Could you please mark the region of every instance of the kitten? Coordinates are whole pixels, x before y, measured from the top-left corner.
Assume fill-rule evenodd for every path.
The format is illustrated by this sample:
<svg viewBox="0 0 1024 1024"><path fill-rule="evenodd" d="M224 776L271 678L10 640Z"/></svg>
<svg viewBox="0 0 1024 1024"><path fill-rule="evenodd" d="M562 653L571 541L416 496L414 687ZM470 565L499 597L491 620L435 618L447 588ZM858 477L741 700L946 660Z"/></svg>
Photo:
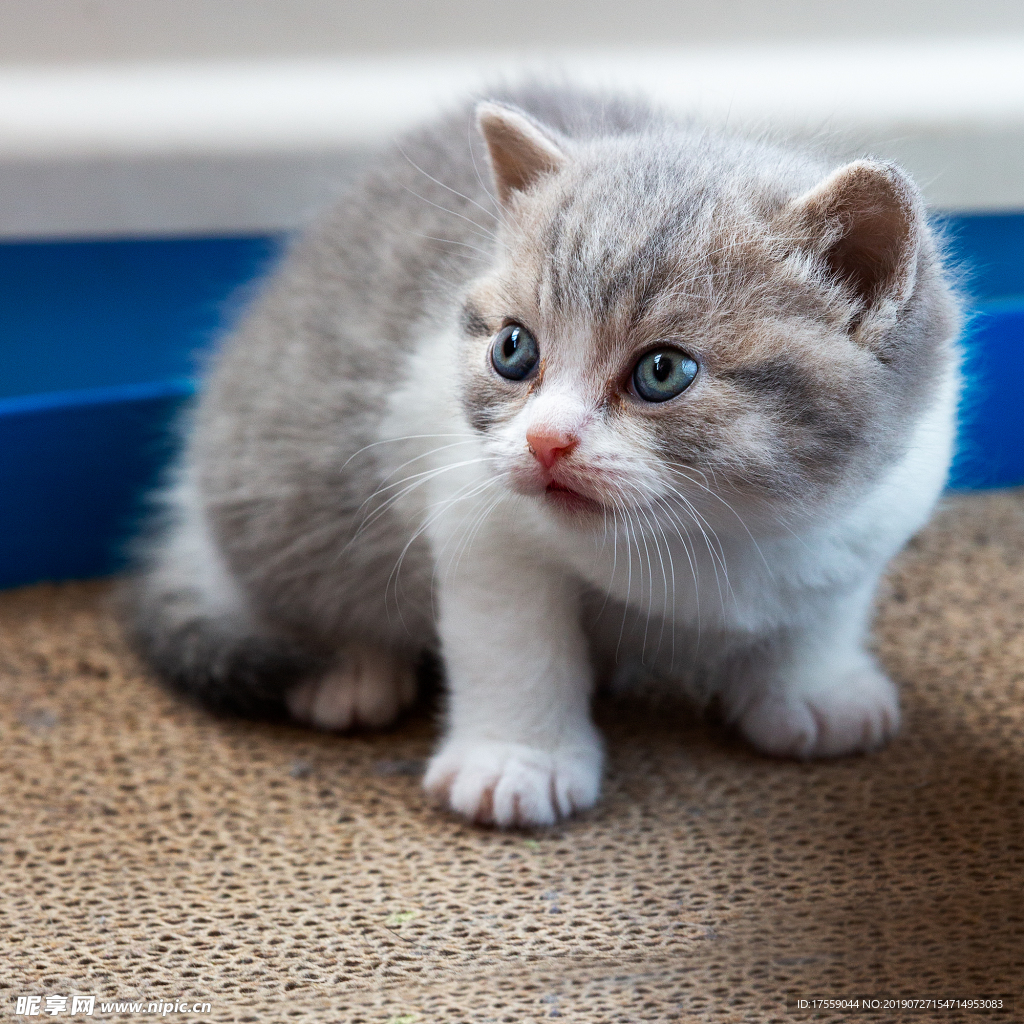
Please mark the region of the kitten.
<svg viewBox="0 0 1024 1024"><path fill-rule="evenodd" d="M441 655L448 694L445 734L424 778L431 796L467 818L502 825L545 825L597 801L603 746L588 713L594 678L652 673L710 701L762 752L800 757L840 755L878 747L900 724L896 690L864 647L875 588L887 561L926 520L945 481L954 437L960 309L916 187L897 166L865 159L839 166L817 155L693 126L634 101L535 88L481 103L422 129L379 158L320 225L296 244L223 348L212 370L135 593L136 634L145 654L169 682L218 708L257 715L286 709L296 720L327 729L386 725L415 698L417 662L426 651Z"/></svg>

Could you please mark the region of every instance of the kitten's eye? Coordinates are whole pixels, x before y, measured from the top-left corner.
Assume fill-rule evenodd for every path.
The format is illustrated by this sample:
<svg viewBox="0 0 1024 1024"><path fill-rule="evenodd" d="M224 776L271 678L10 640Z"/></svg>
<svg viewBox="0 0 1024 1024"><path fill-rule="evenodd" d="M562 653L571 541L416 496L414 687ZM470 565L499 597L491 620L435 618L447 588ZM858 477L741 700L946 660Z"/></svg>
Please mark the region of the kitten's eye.
<svg viewBox="0 0 1024 1024"><path fill-rule="evenodd" d="M539 352L537 344L531 333L520 325L507 325L496 336L491 349L491 361L496 371L505 378L517 381L525 379L539 362Z"/></svg>
<svg viewBox="0 0 1024 1024"><path fill-rule="evenodd" d="M675 397L687 388L695 378L698 371L698 363L677 348L665 347L647 353L638 361L633 371L633 384L638 395L647 402L663 402Z"/></svg>

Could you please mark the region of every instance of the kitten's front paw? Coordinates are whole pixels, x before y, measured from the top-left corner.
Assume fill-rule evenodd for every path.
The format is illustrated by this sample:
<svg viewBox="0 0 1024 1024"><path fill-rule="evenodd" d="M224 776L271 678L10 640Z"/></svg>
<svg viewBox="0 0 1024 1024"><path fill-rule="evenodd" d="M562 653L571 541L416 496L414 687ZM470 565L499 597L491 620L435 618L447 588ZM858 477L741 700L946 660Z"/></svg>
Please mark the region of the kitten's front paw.
<svg viewBox="0 0 1024 1024"><path fill-rule="evenodd" d="M872 750L885 744L899 730L900 714L897 691L891 681L871 664L865 664L853 670L829 687L806 692L767 693L758 697L743 710L738 723L742 732L759 750L773 755L806 758L839 756Z"/></svg>
<svg viewBox="0 0 1024 1024"><path fill-rule="evenodd" d="M377 728L387 725L412 703L416 694L416 680L414 666L384 650L370 647L353 646L344 650L335 667L321 677L301 683L287 693L286 702L292 717L302 723L325 730L342 731L359 726Z"/></svg>
<svg viewBox="0 0 1024 1024"><path fill-rule="evenodd" d="M520 744L495 741L449 741L430 761L423 786L433 799L475 822L503 827L552 825L559 819L593 806L598 799L603 755L597 736L577 746L547 750Z"/></svg>

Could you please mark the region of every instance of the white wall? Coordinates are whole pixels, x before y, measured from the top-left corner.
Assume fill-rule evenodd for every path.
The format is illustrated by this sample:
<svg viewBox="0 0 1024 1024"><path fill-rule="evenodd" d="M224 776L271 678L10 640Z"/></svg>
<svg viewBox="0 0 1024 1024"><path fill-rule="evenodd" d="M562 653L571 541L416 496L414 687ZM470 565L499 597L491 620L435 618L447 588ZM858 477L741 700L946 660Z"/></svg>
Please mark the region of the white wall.
<svg viewBox="0 0 1024 1024"><path fill-rule="evenodd" d="M766 42L785 40L890 40L1024 33L1024 3L1017 0L697 0L0 0L0 63L292 57L474 48L575 47L643 44L687 47L733 41Z"/></svg>

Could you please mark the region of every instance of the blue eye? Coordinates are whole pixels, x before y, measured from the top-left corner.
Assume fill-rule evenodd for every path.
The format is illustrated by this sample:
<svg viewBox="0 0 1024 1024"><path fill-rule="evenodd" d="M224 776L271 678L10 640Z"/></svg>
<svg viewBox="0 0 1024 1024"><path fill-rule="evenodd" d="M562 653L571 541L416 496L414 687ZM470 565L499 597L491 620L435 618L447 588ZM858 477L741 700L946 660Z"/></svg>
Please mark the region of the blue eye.
<svg viewBox="0 0 1024 1024"><path fill-rule="evenodd" d="M520 325L507 325L496 336L491 349L491 361L496 371L502 376L508 379L518 381L525 379L532 371L539 361L539 351L536 341L530 332Z"/></svg>
<svg viewBox="0 0 1024 1024"><path fill-rule="evenodd" d="M677 396L691 384L698 372L698 364L678 348L664 347L647 353L639 359L633 371L633 384L638 395L647 402L663 402Z"/></svg>

